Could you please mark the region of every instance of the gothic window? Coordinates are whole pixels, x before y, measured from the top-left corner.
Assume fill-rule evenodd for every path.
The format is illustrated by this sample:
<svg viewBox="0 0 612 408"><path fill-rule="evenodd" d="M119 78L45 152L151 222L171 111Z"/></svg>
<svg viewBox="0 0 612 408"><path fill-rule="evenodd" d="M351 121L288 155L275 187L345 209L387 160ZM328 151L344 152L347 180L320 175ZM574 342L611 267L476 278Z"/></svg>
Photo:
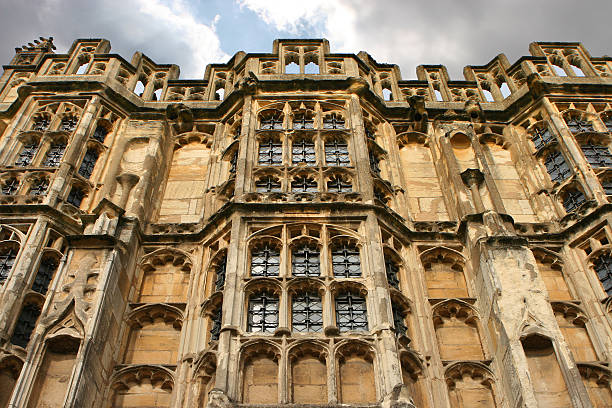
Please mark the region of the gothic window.
<svg viewBox="0 0 612 408"><path fill-rule="evenodd" d="M104 143L106 137L108 132L106 128L102 126L97 126L93 134L92 138L96 140L101 143Z"/></svg>
<svg viewBox="0 0 612 408"><path fill-rule="evenodd" d="M261 121L260 129L265 130L278 130L283 128L283 120L281 116L274 116L274 115L266 118L262 118Z"/></svg>
<svg viewBox="0 0 612 408"><path fill-rule="evenodd" d="M34 124L32 129L38 131L46 131L50 124L50 120L47 118L42 117L44 118L39 118L35 120Z"/></svg>
<svg viewBox="0 0 612 408"><path fill-rule="evenodd" d="M564 180L569 177L571 171L565 159L561 153L557 151L554 151L547 155L544 163L548 173L550 175L551 181L556 182L560 182Z"/></svg>
<svg viewBox="0 0 612 408"><path fill-rule="evenodd" d="M580 207L586 200L585 196L581 191L575 190L569 190L565 195L563 199L563 205L567 213L571 213Z"/></svg>
<svg viewBox="0 0 612 408"><path fill-rule="evenodd" d="M85 178L88 179L90 178L92 174L99 155L97 151L89 149L86 153L84 157L80 167L78 173Z"/></svg>
<svg viewBox="0 0 612 408"><path fill-rule="evenodd" d="M49 181L45 177L34 182L30 190L29 194L32 196L40 196L45 195L49 186Z"/></svg>
<svg viewBox="0 0 612 408"><path fill-rule="evenodd" d="M49 149L43 162L43 166L58 167L60 163L66 148L66 144L60 143L51 145Z"/></svg>
<svg viewBox="0 0 612 408"><path fill-rule="evenodd" d="M348 146L346 142L336 139L334 139L325 143L325 151L326 161L327 165L336 166L340 166L345 167L350 165Z"/></svg>
<svg viewBox="0 0 612 408"><path fill-rule="evenodd" d="M306 193L317 192L317 182L313 178L306 176L298 176L292 180L291 185L291 192L296 193Z"/></svg>
<svg viewBox="0 0 612 408"><path fill-rule="evenodd" d="M586 159L591 166L595 168L612 167L612 155L609 150L606 146L596 145L589 143L581 144L581 148L584 154Z"/></svg>
<svg viewBox="0 0 612 408"><path fill-rule="evenodd" d="M40 316L41 310L37 305L29 304L24 306L19 316L11 339L11 343L21 347L26 348L36 324L38 317Z"/></svg>
<svg viewBox="0 0 612 408"><path fill-rule="evenodd" d="M15 163L16 166L26 166L30 165L38 149L38 144L33 143L29 143L24 145Z"/></svg>
<svg viewBox="0 0 612 408"><path fill-rule="evenodd" d="M321 297L314 293L305 292L293 297L292 308L292 330L296 332L321 332L323 323L322 316L322 308Z"/></svg>
<svg viewBox="0 0 612 408"><path fill-rule="evenodd" d="M336 311L336 324L340 332L357 331L364 331L368 329L367 314L365 298L353 294L349 292L336 297L335 301Z"/></svg>
<svg viewBox="0 0 612 408"><path fill-rule="evenodd" d="M315 247L311 247L304 245L293 250L292 255L292 275L298 277L316 277L320 276L320 255L318 249Z"/></svg>
<svg viewBox="0 0 612 408"><path fill-rule="evenodd" d="M3 182L1 191L3 195L14 195L18 189L20 183L18 182L20 181L15 178L11 178Z"/></svg>
<svg viewBox="0 0 612 408"><path fill-rule="evenodd" d="M68 196L66 200L66 202L72 205L77 208L80 208L80 206L84 197L84 194L82 190L78 188L74 187L70 190L70 191Z"/></svg>
<svg viewBox="0 0 612 408"><path fill-rule="evenodd" d="M222 308L220 305L213 313L211 320L210 339L211 341L215 341L219 339L220 332L222 319Z"/></svg>
<svg viewBox="0 0 612 408"><path fill-rule="evenodd" d="M266 244L264 247L253 249L251 256L251 276L262 277L277 276L279 275L280 259L280 254L277 249Z"/></svg>
<svg viewBox="0 0 612 408"><path fill-rule="evenodd" d="M339 175L335 175L330 178L327 182L327 192L341 193L352 192L352 186L351 182L347 179Z"/></svg>
<svg viewBox="0 0 612 408"><path fill-rule="evenodd" d="M14 264L16 258L17 252L14 248L7 247L3 247L0 251L0 284L4 284Z"/></svg>
<svg viewBox="0 0 612 408"><path fill-rule="evenodd" d="M309 117L306 115L296 115L296 116L293 121L293 129L299 130L308 129L314 129L314 119Z"/></svg>
<svg viewBox="0 0 612 408"><path fill-rule="evenodd" d="M323 125L324 129L345 129L345 122L343 118L339 115L333 113L330 115L325 117L323 121Z"/></svg>
<svg viewBox="0 0 612 408"><path fill-rule="evenodd" d="M264 176L256 181L255 185L256 187L256 192L264 193L277 192L281 192L281 184L279 180L272 176Z"/></svg>
<svg viewBox="0 0 612 408"><path fill-rule="evenodd" d="M278 324L278 298L274 296L263 293L260 294L252 295L249 300L248 313L248 332L274 332Z"/></svg>
<svg viewBox="0 0 612 408"><path fill-rule="evenodd" d="M612 296L612 257L608 254L603 254L596 259L594 263L594 268L602 285L604 290L608 296Z"/></svg>
<svg viewBox="0 0 612 408"><path fill-rule="evenodd" d="M606 180L602 182L602 186L606 195L608 196L612 196L612 180Z"/></svg>
<svg viewBox="0 0 612 408"><path fill-rule="evenodd" d="M48 287L58 266L58 264L56 260L52 258L43 258L40 264L32 286L32 290L44 295L47 293Z"/></svg>
<svg viewBox="0 0 612 408"><path fill-rule="evenodd" d="M301 140L293 142L292 147L292 163L295 165L302 163L309 165L314 165L316 161L315 148L314 142L306 139L301 139Z"/></svg>
<svg viewBox="0 0 612 408"><path fill-rule="evenodd" d="M215 289L216 291L224 289L223 288L225 283L227 263L227 259L224 255L218 262L215 269L216 269L215 282Z"/></svg>
<svg viewBox="0 0 612 408"><path fill-rule="evenodd" d="M538 150L552 142L554 138L548 127L542 129L536 128L533 129L531 135L531 139L535 146L536 150Z"/></svg>
<svg viewBox="0 0 612 408"><path fill-rule="evenodd" d="M332 250L332 265L333 275L336 277L341 277L350 278L361 277L360 258L359 249L353 245L344 244L337 247Z"/></svg>
<svg viewBox="0 0 612 408"><path fill-rule="evenodd" d="M229 161L230 165L229 171L231 174L235 174L236 172L237 161L238 155L238 151L236 150L231 156Z"/></svg>
<svg viewBox="0 0 612 408"><path fill-rule="evenodd" d="M394 328L395 332L397 336L408 336L408 328L406 324L406 318L405 313L403 313L401 308L394 302L392 302L392 309Z"/></svg>
<svg viewBox="0 0 612 408"><path fill-rule="evenodd" d="M573 118L566 121L568 127L573 134L581 133L586 132L594 132L593 126L591 122L575 118Z"/></svg>
<svg viewBox="0 0 612 408"><path fill-rule="evenodd" d="M63 119L60 126L60 130L65 131L71 132L75 129L78 122L78 119L74 117L69 117Z"/></svg>
<svg viewBox="0 0 612 408"><path fill-rule="evenodd" d="M399 267L397 263L392 260L385 257L385 268L387 280L389 285L399 290L400 289L399 284Z"/></svg>
<svg viewBox="0 0 612 408"><path fill-rule="evenodd" d="M282 142L271 139L267 139L269 140L262 141L259 146L259 156L258 163L261 165L282 165Z"/></svg>
<svg viewBox="0 0 612 408"><path fill-rule="evenodd" d="M370 150L369 154L369 158L370 168L373 173L379 176L381 171L380 166L380 160L378 156L372 152Z"/></svg>

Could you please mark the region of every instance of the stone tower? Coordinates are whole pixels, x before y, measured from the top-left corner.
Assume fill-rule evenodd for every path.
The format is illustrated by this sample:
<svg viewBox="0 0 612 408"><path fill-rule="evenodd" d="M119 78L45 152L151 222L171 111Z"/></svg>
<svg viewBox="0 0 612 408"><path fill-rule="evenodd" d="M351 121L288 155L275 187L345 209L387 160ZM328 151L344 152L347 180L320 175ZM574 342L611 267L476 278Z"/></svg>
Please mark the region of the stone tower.
<svg viewBox="0 0 612 408"><path fill-rule="evenodd" d="M612 357L612 152L612 57L594 58L580 43L531 43L530 54L511 64L502 53L483 66L466 66L463 80L451 80L444 65L419 65L416 80L403 80L396 65L377 63L369 54L332 54L327 40L275 40L271 54L237 52L226 64L209 64L203 80L180 80L177 65L160 65L138 52L130 62L111 52L108 40L77 39L66 54L55 54L51 37L20 48L0 79L0 407L157 408L283 405L427 408L612 407L609 365Z"/></svg>

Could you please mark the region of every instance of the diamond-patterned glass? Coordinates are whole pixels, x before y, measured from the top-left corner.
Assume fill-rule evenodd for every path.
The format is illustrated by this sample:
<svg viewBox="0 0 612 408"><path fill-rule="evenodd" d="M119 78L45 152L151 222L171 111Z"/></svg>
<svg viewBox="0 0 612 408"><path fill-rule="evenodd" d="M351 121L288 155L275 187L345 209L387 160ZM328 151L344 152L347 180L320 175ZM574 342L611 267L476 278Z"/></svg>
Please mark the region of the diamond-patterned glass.
<svg viewBox="0 0 612 408"><path fill-rule="evenodd" d="M44 258L41 262L38 269L34 282L32 286L32 290L44 295L47 293L48 287L51 281L58 266L57 261L51 258Z"/></svg>
<svg viewBox="0 0 612 408"><path fill-rule="evenodd" d="M350 245L343 245L332 250L332 265L333 275L336 277L344 277L346 278L361 277L360 258L359 250L357 247Z"/></svg>
<svg viewBox="0 0 612 408"><path fill-rule="evenodd" d="M555 151L547 155L545 161L545 166L550 177L553 182L560 182L566 179L570 176L571 172L569 167L562 154L557 151Z"/></svg>
<svg viewBox="0 0 612 408"><path fill-rule="evenodd" d="M6 280L14 264L16 257L17 253L14 249L10 248L2 248L0 255L0 284L3 284Z"/></svg>
<svg viewBox="0 0 612 408"><path fill-rule="evenodd" d="M571 213L580 207L586 200L586 199L583 193L577 190L567 192L565 196L563 201L563 205L567 213Z"/></svg>
<svg viewBox="0 0 612 408"><path fill-rule="evenodd" d="M79 208L84 197L84 195L83 191L77 188L72 188L66 200L66 202L67 202L77 208Z"/></svg>
<svg viewBox="0 0 612 408"><path fill-rule="evenodd" d="M335 301L336 311L336 324L340 332L357 331L364 331L368 329L366 303L364 298L351 293L347 293L336 297Z"/></svg>
<svg viewBox="0 0 612 408"><path fill-rule="evenodd" d="M221 328L222 318L222 309L220 306L213 314L211 324L210 334L211 334L210 340L215 341L219 339L220 332Z"/></svg>
<svg viewBox="0 0 612 408"><path fill-rule="evenodd" d="M321 332L323 327L322 308L321 298L315 293L304 293L293 297L292 310L292 330L295 332Z"/></svg>
<svg viewBox="0 0 612 408"><path fill-rule="evenodd" d="M609 150L606 146L596 145L589 143L584 143L581 147L586 159L592 167L597 168L612 167L612 155Z"/></svg>
<svg viewBox="0 0 612 408"><path fill-rule="evenodd" d="M88 180L92 174L94 169L99 155L97 151L93 150L88 150L85 155L78 171L79 174Z"/></svg>
<svg viewBox="0 0 612 408"><path fill-rule="evenodd" d="M554 138L552 134L548 128L541 129L537 128L532 130L531 139L535 146L536 150L538 150L552 142Z"/></svg>
<svg viewBox="0 0 612 408"><path fill-rule="evenodd" d="M298 277L316 277L320 276L320 255L318 249L314 247L302 246L301 247L295 248L292 253L292 275Z"/></svg>
<svg viewBox="0 0 612 408"><path fill-rule="evenodd" d="M97 126L92 137L96 140L101 143L104 143L106 137L108 132L106 128L102 126Z"/></svg>
<svg viewBox="0 0 612 408"><path fill-rule="evenodd" d="M250 296L249 302L248 315L248 332L274 332L278 325L278 298L265 294Z"/></svg>
<svg viewBox="0 0 612 408"><path fill-rule="evenodd" d="M280 254L278 250L267 245L261 248L254 249L251 255L251 276L262 277L277 276L279 275L280 259Z"/></svg>
<svg viewBox="0 0 612 408"><path fill-rule="evenodd" d="M217 266L216 264L215 289L217 291L222 290L224 286L226 275L227 259L226 257L222 257L218 262Z"/></svg>

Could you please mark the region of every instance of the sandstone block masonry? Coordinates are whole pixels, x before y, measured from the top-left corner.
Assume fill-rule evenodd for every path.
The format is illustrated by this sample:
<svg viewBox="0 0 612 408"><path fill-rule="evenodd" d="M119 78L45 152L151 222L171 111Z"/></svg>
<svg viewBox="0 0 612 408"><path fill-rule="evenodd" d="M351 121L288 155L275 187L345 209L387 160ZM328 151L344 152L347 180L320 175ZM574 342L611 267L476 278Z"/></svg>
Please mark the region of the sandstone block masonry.
<svg viewBox="0 0 612 408"><path fill-rule="evenodd" d="M180 79L178 66L158 64L139 52L130 61L110 52L110 43L102 39L77 39L66 54L55 54L52 38L43 38L18 49L0 78L0 407L140 408L145 407L351 406L423 408L611 407L612 296L612 57L592 57L580 43L531 43L528 55L511 64L502 53L484 66L466 66L464 80L452 80L443 65L419 65L416 80L402 80L398 66L379 63L366 53L334 54L325 39L275 40L271 54L237 52L227 63L209 65L202 80Z"/></svg>

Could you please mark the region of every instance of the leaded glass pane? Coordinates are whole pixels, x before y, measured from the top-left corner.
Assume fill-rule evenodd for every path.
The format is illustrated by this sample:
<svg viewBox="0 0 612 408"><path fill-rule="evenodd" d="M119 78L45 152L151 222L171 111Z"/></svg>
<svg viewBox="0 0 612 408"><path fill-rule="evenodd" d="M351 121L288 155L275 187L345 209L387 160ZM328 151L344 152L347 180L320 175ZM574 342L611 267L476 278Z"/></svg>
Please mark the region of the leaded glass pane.
<svg viewBox="0 0 612 408"><path fill-rule="evenodd" d="M60 163L66 148L65 144L60 143L51 145L49 149L43 162L43 166L58 167Z"/></svg>
<svg viewBox="0 0 612 408"><path fill-rule="evenodd" d="M338 166L345 167L350 165L350 161L349 157L348 146L344 141L340 140L332 140L325 143L325 150L326 164L330 166Z"/></svg>
<svg viewBox="0 0 612 408"><path fill-rule="evenodd" d="M87 179L89 179L91 176L95 167L98 157L98 152L94 150L88 150L85 155L78 171L80 175Z"/></svg>
<svg viewBox="0 0 612 408"><path fill-rule="evenodd" d="M34 282L32 286L32 290L44 295L47 293L48 287L58 266L58 264L56 260L50 258L46 258L41 261Z"/></svg>
<svg viewBox="0 0 612 408"><path fill-rule="evenodd" d="M318 191L317 184L315 180L311 178L306 176L296 177L291 183L291 192L296 193L310 193Z"/></svg>
<svg viewBox="0 0 612 408"><path fill-rule="evenodd" d="M50 120L47 118L40 118L35 121L32 129L38 131L46 131L50 124Z"/></svg>
<svg viewBox="0 0 612 408"><path fill-rule="evenodd" d="M17 253L18 252L11 248L3 248L0 254L0 284L3 284L6 280L14 264L16 257Z"/></svg>
<svg viewBox="0 0 612 408"><path fill-rule="evenodd" d="M46 179L39 179L39 180L35 182L30 190L29 194L32 196L40 196L45 195L49 186L49 181Z"/></svg>
<svg viewBox="0 0 612 408"><path fill-rule="evenodd" d="M232 174L235 174L236 170L238 155L238 151L236 150L232 155L229 162L230 164L229 172Z"/></svg>
<svg viewBox="0 0 612 408"><path fill-rule="evenodd" d="M369 154L369 161L371 170L377 175L380 175L381 170L380 167L380 159L374 153L370 151Z"/></svg>
<svg viewBox="0 0 612 408"><path fill-rule="evenodd" d="M586 159L592 167L597 168L608 167L612 167L612 155L609 150L606 146L596 145L589 143L587 143L580 146L584 154Z"/></svg>
<svg viewBox="0 0 612 408"><path fill-rule="evenodd" d="M292 312L292 330L295 332L321 332L323 326L321 297L314 293L304 293L293 297Z"/></svg>
<svg viewBox="0 0 612 408"><path fill-rule="evenodd" d="M324 129L344 129L345 127L345 122L343 118L339 116L334 113L334 114L325 117L323 121Z"/></svg>
<svg viewBox="0 0 612 408"><path fill-rule="evenodd" d="M320 276L320 255L318 249L305 246L293 249L292 258L292 275L298 277L316 277Z"/></svg>
<svg viewBox="0 0 612 408"><path fill-rule="evenodd" d="M357 247L350 245L343 245L332 250L332 265L333 275L336 277L343 277L348 278L357 277L361 277L360 260L360 255Z"/></svg>
<svg viewBox="0 0 612 408"><path fill-rule="evenodd" d="M24 306L20 314L11 339L11 343L21 347L26 348L36 324L37 320L40 315L41 311L39 307L30 303L29 305Z"/></svg>
<svg viewBox="0 0 612 408"><path fill-rule="evenodd" d="M575 118L566 121L568 127L573 134L581 133L586 132L594 132L593 126L591 122Z"/></svg>
<svg viewBox="0 0 612 408"><path fill-rule="evenodd" d="M261 165L278 165L282 164L282 142L270 139L261 142L259 146L259 150L258 163Z"/></svg>
<svg viewBox="0 0 612 408"><path fill-rule="evenodd" d="M14 178L9 178L11 179L6 180L2 186L2 194L5 195L14 195L18 189L20 184L18 180Z"/></svg>
<svg viewBox="0 0 612 408"><path fill-rule="evenodd" d="M77 188L72 188L66 200L68 203L78 208L79 208L84 197L84 192Z"/></svg>
<svg viewBox="0 0 612 408"><path fill-rule="evenodd" d="M64 118L61 123L60 128L61 130L71 132L75 129L78 122L78 119L73 117L68 117L70 118Z"/></svg>
<svg viewBox="0 0 612 408"><path fill-rule="evenodd" d="M602 186L607 196L612 196L612 180L607 180L603 182L602 181Z"/></svg>
<svg viewBox="0 0 612 408"><path fill-rule="evenodd" d="M394 303L392 303L392 310L393 318L395 333L399 336L404 335L408 336L408 329L405 321L405 317L400 308Z"/></svg>
<svg viewBox="0 0 612 408"><path fill-rule="evenodd" d="M266 277L279 275L280 259L280 254L278 250L267 245L261 248L253 249L251 257L251 276L257 276Z"/></svg>
<svg viewBox="0 0 612 408"><path fill-rule="evenodd" d="M350 293L349 293L336 297L336 324L340 332L357 331L364 331L368 329L366 303L364 298Z"/></svg>
<svg viewBox="0 0 612 408"><path fill-rule="evenodd" d="M314 129L314 119L310 118L309 118L305 115L299 115L294 119L293 124L293 129L299 130L308 129Z"/></svg>
<svg viewBox="0 0 612 408"><path fill-rule="evenodd" d="M265 294L253 295L249 300L248 317L248 332L274 332L278 325L278 298Z"/></svg>
<svg viewBox="0 0 612 408"><path fill-rule="evenodd" d="M108 132L103 126L97 126L92 137L101 143L104 143L106 137Z"/></svg>
<svg viewBox="0 0 612 408"><path fill-rule="evenodd" d="M552 134L548 128L541 129L537 128L532 130L531 139L534 144L535 148L538 150L552 142L554 139Z"/></svg>
<svg viewBox="0 0 612 408"><path fill-rule="evenodd" d="M579 191L575 190L567 192L565 196L563 201L563 205L565 209L568 213L572 212L579 208L586 200L584 194Z"/></svg>
<svg viewBox="0 0 612 408"><path fill-rule="evenodd" d="M352 185L349 181L344 178L340 176L332 176L327 183L327 192L343 193L352 192Z"/></svg>
<svg viewBox="0 0 612 408"><path fill-rule="evenodd" d="M303 139L293 142L292 149L292 163L295 165L302 163L309 165L314 165L316 161L315 148L314 142Z"/></svg>
<svg viewBox="0 0 612 408"><path fill-rule="evenodd" d="M226 257L222 257L216 266L215 286L215 290L219 290L223 289L225 281L226 275L227 260Z"/></svg>
<svg viewBox="0 0 612 408"><path fill-rule="evenodd" d="M385 268L387 280L389 285L399 290L399 267L396 263L389 259L385 259Z"/></svg>
<svg viewBox="0 0 612 408"><path fill-rule="evenodd" d="M273 116L261 120L261 125L260 129L267 130L278 130L283 128L283 121L281 117Z"/></svg>
<svg viewBox="0 0 612 408"><path fill-rule="evenodd" d="M571 173L570 169L562 154L557 151L555 151L547 155L544 163L548 173L550 175L552 182L560 182L568 178Z"/></svg>
<svg viewBox="0 0 612 408"><path fill-rule="evenodd" d="M38 144L31 143L23 146L21 151L15 163L16 166L29 166L32 161L38 149Z"/></svg>
<svg viewBox="0 0 612 408"><path fill-rule="evenodd" d="M594 263L594 267L599 279L602 284L605 291L608 296L612 296L612 257L608 254L602 254Z"/></svg>
<svg viewBox="0 0 612 408"><path fill-rule="evenodd" d="M220 306L213 314L211 322L211 327L210 332L211 336L210 339L211 341L215 341L219 339L220 332L221 328L222 318L222 309Z"/></svg>
<svg viewBox="0 0 612 408"><path fill-rule="evenodd" d="M264 193L277 192L281 192L281 183L275 178L271 176L267 176L257 180L255 184L256 186L256 192Z"/></svg>

